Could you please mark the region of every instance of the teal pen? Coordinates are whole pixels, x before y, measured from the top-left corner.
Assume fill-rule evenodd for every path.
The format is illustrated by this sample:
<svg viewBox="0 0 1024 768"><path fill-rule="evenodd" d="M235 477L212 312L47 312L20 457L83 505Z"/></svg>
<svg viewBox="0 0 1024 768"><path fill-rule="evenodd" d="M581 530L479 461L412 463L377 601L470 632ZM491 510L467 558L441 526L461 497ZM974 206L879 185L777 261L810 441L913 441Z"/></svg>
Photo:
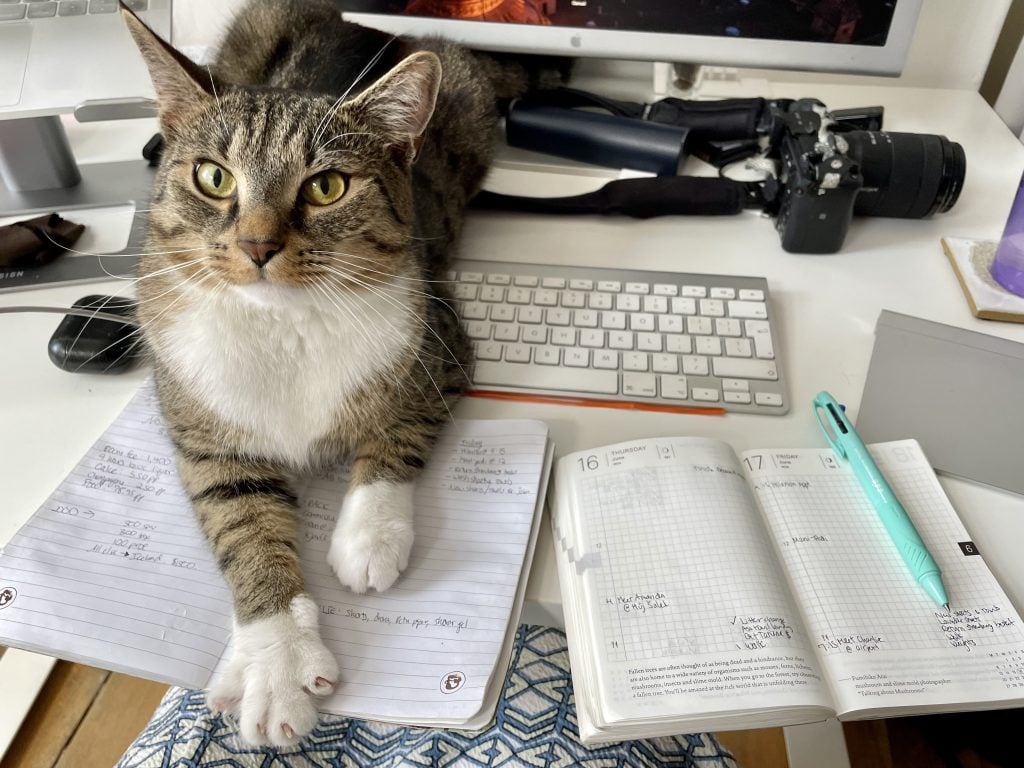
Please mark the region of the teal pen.
<svg viewBox="0 0 1024 768"><path fill-rule="evenodd" d="M862 488L877 512L885 528L914 577L934 601L948 611L949 603L938 566L930 555L908 515L883 476L840 405L827 391L822 391L814 399L815 412L819 425L836 453L849 462Z"/></svg>

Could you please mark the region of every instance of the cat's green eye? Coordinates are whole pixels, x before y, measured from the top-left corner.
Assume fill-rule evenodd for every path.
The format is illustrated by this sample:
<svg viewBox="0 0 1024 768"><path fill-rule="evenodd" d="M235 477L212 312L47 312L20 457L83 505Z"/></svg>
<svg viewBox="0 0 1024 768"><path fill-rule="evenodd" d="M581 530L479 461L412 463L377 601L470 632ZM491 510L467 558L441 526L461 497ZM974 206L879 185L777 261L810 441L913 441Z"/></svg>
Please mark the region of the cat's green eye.
<svg viewBox="0 0 1024 768"><path fill-rule="evenodd" d="M346 176L338 171L330 170L319 174L307 180L303 185L301 191L303 199L311 205L322 206L330 205L340 199L346 193L348 182Z"/></svg>
<svg viewBox="0 0 1024 768"><path fill-rule="evenodd" d="M211 161L202 161L197 164L194 173L196 185L205 194L213 198L222 199L230 197L236 192L236 182L233 176L221 166Z"/></svg>

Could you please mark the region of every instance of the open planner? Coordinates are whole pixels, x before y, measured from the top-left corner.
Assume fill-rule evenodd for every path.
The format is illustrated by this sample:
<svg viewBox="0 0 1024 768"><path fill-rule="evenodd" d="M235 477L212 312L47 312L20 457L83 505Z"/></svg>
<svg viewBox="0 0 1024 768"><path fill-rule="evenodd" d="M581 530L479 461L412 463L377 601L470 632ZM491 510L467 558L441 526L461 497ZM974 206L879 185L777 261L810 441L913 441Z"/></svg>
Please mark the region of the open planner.
<svg viewBox="0 0 1024 768"><path fill-rule="evenodd" d="M851 471L828 449L747 451L739 456L725 443L698 438L657 438L602 447L569 455L557 461L552 516L580 734L585 744L688 732L779 726L837 717L855 719L957 710L1014 707L1024 704L1024 636L1021 619L973 545L916 441L897 441L869 447L941 570L951 605L950 613L935 605L913 578Z"/></svg>
<svg viewBox="0 0 1024 768"><path fill-rule="evenodd" d="M321 637L340 662L340 681L335 694L320 703L323 711L391 722L477 729L490 721L504 682L536 537L552 454L545 424L533 421L454 421L440 439L416 490L416 539L408 567L390 590L357 595L342 587L324 560L346 485L345 468L327 472L297 487L301 508L300 549L308 590L320 607ZM152 389L146 386L0 554L0 643L187 687L206 687L228 657L232 610L230 595L177 480L172 451Z"/></svg>

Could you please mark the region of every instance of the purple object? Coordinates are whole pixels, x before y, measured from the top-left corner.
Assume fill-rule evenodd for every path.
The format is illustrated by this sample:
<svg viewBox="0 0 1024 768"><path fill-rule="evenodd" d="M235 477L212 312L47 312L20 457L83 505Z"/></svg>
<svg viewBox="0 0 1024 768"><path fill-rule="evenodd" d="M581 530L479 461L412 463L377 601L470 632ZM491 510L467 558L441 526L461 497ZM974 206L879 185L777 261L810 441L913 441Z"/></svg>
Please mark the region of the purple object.
<svg viewBox="0 0 1024 768"><path fill-rule="evenodd" d="M993 278L1003 287L1015 294L1024 296L1024 175L1021 181L990 270Z"/></svg>

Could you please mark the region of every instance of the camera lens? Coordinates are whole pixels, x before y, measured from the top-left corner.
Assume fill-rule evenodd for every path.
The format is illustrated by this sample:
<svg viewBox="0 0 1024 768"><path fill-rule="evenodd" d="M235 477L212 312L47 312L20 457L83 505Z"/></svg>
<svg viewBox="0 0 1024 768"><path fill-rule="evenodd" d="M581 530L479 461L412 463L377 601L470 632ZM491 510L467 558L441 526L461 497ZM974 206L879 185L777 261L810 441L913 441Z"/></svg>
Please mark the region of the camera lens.
<svg viewBox="0 0 1024 768"><path fill-rule="evenodd" d="M855 199L854 210L855 215L906 218L925 218L936 212L946 212L954 205L963 186L966 164L963 148L957 143L937 135L867 131L852 131L840 134L849 144L848 154L859 163L863 186Z"/></svg>

